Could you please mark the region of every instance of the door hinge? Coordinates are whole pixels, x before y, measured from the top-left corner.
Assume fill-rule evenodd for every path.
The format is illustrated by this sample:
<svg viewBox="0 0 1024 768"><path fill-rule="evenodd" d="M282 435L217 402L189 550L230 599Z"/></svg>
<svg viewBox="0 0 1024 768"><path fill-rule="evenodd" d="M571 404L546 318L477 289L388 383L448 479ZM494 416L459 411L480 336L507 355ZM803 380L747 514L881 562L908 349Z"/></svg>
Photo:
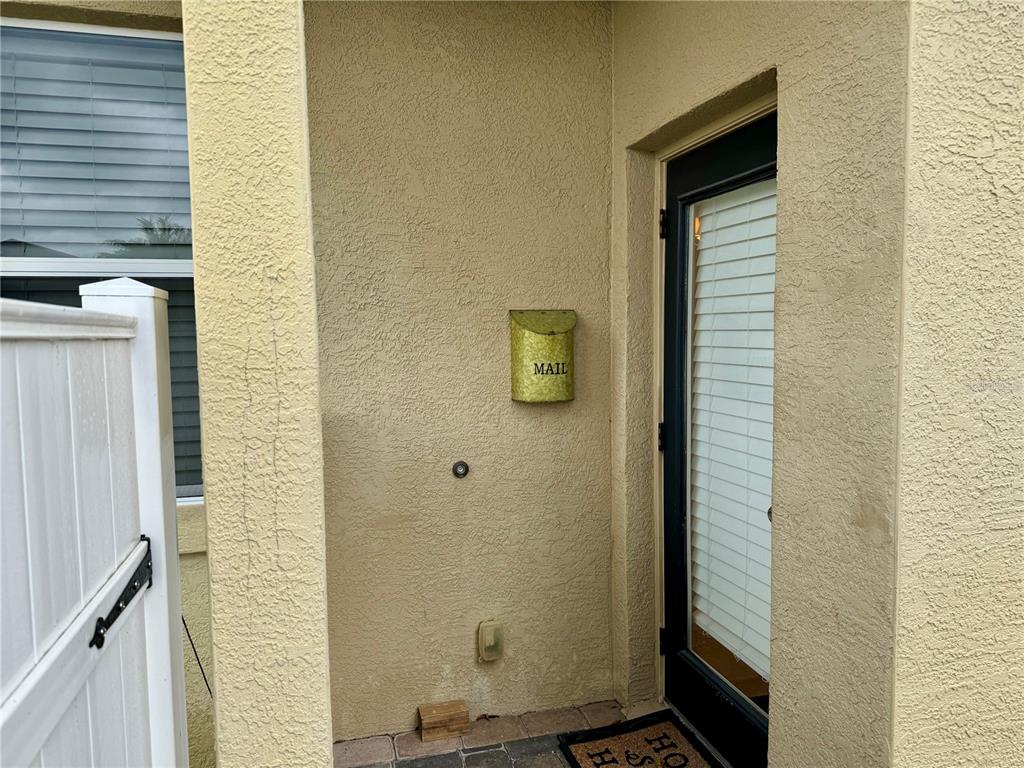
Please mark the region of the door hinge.
<svg viewBox="0 0 1024 768"><path fill-rule="evenodd" d="M668 230L668 209L661 209L659 212L659 235L660 239L666 239Z"/></svg>
<svg viewBox="0 0 1024 768"><path fill-rule="evenodd" d="M664 422L659 422L657 430L657 437L658 451L663 453L665 449L664 440Z"/></svg>
<svg viewBox="0 0 1024 768"><path fill-rule="evenodd" d="M115 604L111 609L106 617L97 618L94 634L87 646L102 649L107 633L139 591L152 586L153 580L152 557L150 541L149 537L142 535L139 540L146 542L146 549L141 562L129 578L128 582L120 594Z"/></svg>
<svg viewBox="0 0 1024 768"><path fill-rule="evenodd" d="M666 651L668 640L668 635L666 627L660 627L659 630L659 655L666 655Z"/></svg>

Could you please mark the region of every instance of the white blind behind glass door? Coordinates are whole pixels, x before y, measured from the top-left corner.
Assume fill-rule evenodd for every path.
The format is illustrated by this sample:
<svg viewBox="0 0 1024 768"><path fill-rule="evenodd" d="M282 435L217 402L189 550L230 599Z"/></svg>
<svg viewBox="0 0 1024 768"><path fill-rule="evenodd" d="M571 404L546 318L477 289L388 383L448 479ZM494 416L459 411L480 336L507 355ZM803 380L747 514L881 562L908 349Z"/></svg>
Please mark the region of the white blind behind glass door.
<svg viewBox="0 0 1024 768"><path fill-rule="evenodd" d="M690 528L692 609L695 623L765 678L769 678L770 562L770 524L766 513L771 503L773 356L773 309L776 237L776 180L769 179L693 204L694 262L692 287L692 372L690 402Z"/></svg>

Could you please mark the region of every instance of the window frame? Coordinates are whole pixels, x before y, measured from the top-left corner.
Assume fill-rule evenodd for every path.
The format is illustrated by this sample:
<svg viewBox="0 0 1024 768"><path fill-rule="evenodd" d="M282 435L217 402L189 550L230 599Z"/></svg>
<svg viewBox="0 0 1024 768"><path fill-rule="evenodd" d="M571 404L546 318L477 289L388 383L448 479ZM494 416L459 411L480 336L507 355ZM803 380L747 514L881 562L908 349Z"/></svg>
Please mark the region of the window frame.
<svg viewBox="0 0 1024 768"><path fill-rule="evenodd" d="M0 277L107 277L127 276L140 277L194 277L193 256L188 259L164 259L56 258L9 257L0 260ZM15 18L0 15L0 26L34 29L150 39L183 41L183 33L44 20ZM191 193L188 201L191 209Z"/></svg>
<svg viewBox="0 0 1024 768"><path fill-rule="evenodd" d="M120 276L174 278L194 278L193 256L188 259L167 259L49 258L12 257L0 259L0 278L33 277L46 278L55 277L116 277ZM0 16L0 26L61 32L67 32L161 40L183 41L183 33L176 32L57 21ZM195 494L195 489L203 489L202 485L176 486L176 504L204 503L204 493ZM178 489L185 489L187 495L177 496ZM191 209L191 193L188 203Z"/></svg>

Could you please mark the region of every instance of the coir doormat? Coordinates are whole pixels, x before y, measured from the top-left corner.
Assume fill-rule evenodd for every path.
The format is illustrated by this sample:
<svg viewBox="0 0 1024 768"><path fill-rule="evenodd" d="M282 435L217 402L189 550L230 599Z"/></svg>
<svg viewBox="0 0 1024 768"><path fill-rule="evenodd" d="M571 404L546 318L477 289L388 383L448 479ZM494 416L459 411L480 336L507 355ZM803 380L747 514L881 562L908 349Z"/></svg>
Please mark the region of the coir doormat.
<svg viewBox="0 0 1024 768"><path fill-rule="evenodd" d="M722 764L713 757L686 726L669 709L664 711L600 728L563 734L559 736L559 743L572 768L723 768Z"/></svg>

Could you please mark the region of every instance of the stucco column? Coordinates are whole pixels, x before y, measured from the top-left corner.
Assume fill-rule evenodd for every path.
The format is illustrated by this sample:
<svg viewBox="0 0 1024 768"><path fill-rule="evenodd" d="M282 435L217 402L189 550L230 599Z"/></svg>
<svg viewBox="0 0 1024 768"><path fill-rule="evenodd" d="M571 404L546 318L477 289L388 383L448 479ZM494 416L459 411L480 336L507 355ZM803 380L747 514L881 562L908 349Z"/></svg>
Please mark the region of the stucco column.
<svg viewBox="0 0 1024 768"><path fill-rule="evenodd" d="M183 2L205 495L207 508L217 757L219 766L327 766L331 760L331 744L326 612L323 483L316 310L310 213L303 10L299 0L267 0L242 3L187 0Z"/></svg>
<svg viewBox="0 0 1024 768"><path fill-rule="evenodd" d="M658 207L653 182L656 162L652 153L628 150L616 157L624 157L624 165L615 166L613 184L613 224L610 267L612 276L610 294L612 346L612 439L611 453L612 509L612 606L613 692L628 713L659 696L659 658L657 641L660 589L656 562L658 521L654 508L654 483L659 482L654 470L658 434L650 427L660 419L654 403L655 313L661 305L651 266L655 261L652 236Z"/></svg>
<svg viewBox="0 0 1024 768"><path fill-rule="evenodd" d="M893 768L937 768L955 765L1020 766L1024 724L1024 515L1024 258L1024 130L1021 123L1024 62L1024 7L1015 2L953 4L944 0L928 0L910 5L906 225L903 271L899 503L893 718Z"/></svg>

